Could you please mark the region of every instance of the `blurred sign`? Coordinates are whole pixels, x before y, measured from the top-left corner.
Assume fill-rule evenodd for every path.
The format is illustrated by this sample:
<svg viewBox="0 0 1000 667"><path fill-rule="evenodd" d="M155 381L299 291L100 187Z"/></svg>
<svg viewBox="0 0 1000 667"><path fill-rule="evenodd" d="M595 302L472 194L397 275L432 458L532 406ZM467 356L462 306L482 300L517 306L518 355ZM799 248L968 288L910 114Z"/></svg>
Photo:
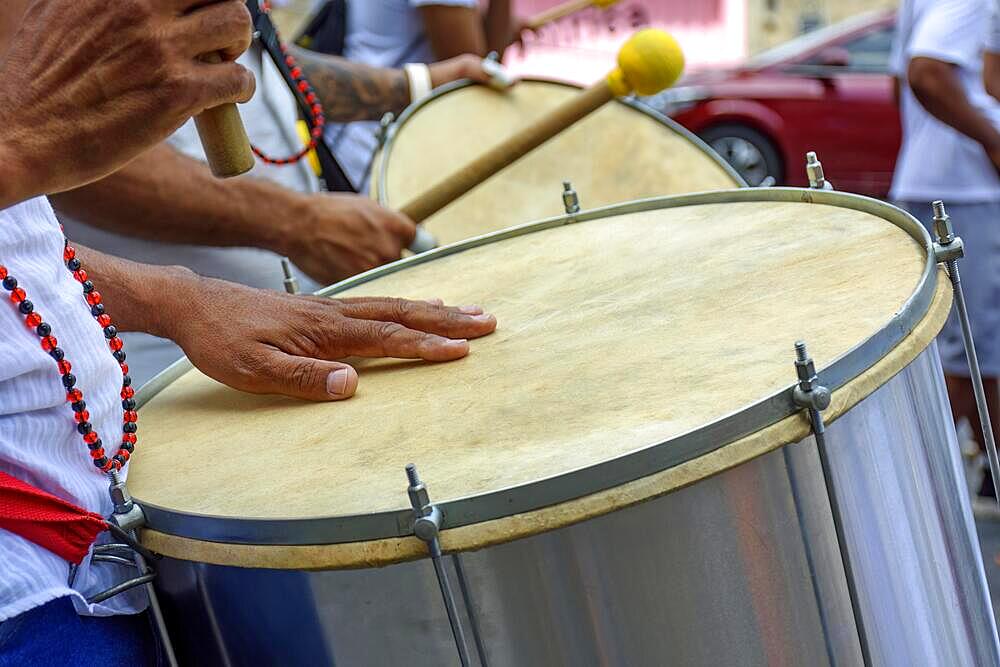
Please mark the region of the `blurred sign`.
<svg viewBox="0 0 1000 667"><path fill-rule="evenodd" d="M512 46L505 55L504 61L514 73L521 75L539 75L590 84L611 69L620 46L632 33L641 28L654 27L666 30L677 38L684 50L688 68L711 65L730 64L741 60L747 53L747 19L745 0L622 0L607 9L588 8L544 27L534 34L526 33L522 45ZM514 10L518 16L529 17L558 4L560 0L513 0Z"/></svg>

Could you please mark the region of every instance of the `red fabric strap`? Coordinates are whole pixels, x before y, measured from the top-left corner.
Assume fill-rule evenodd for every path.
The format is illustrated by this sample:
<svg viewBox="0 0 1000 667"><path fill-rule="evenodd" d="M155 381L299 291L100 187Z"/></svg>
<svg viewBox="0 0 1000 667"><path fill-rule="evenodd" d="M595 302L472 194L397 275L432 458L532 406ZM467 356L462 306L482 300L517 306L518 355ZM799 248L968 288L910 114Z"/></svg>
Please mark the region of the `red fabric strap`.
<svg viewBox="0 0 1000 667"><path fill-rule="evenodd" d="M17 479L0 471L0 527L16 534L52 552L71 563L78 564L83 560L97 536L108 528L104 518Z"/></svg>

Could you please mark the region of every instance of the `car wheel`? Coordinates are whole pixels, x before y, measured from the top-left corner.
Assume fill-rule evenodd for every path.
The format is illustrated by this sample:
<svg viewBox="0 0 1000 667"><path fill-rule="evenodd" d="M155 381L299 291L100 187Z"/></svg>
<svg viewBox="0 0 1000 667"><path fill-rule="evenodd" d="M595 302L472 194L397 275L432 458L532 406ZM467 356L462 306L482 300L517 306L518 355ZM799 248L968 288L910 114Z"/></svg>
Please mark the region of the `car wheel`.
<svg viewBox="0 0 1000 667"><path fill-rule="evenodd" d="M727 124L709 128L701 134L701 138L736 170L743 179L751 186L780 183L784 177L782 162L774 143L761 133L745 125Z"/></svg>

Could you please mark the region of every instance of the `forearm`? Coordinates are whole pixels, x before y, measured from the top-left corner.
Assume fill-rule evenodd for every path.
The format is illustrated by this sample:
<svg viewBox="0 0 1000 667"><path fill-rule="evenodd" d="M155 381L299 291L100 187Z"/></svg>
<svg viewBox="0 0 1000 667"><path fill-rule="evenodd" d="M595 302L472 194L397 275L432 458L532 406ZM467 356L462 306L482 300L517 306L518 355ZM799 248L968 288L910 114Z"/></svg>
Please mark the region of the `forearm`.
<svg viewBox="0 0 1000 667"><path fill-rule="evenodd" d="M999 100L1000 100L1000 53L986 52L984 55L984 68L983 72L985 88L990 95Z"/></svg>
<svg viewBox="0 0 1000 667"><path fill-rule="evenodd" d="M183 303L192 299L200 278L187 268L178 266L163 266L142 264L115 257L87 248L73 244L77 251L77 256L101 295L102 300L116 327L122 331L139 331L167 338L175 337L176 326L183 326L184 320Z"/></svg>
<svg viewBox="0 0 1000 667"><path fill-rule="evenodd" d="M921 105L934 117L982 145L988 151L1000 148L1000 134L988 118L983 115L969 101L953 66L945 63L925 58L914 58L909 67L908 77L910 86Z"/></svg>
<svg viewBox="0 0 1000 667"><path fill-rule="evenodd" d="M484 30L483 17L478 8L437 5L419 6L419 14L423 23L426 36L436 59L443 60L465 54L473 54L482 57L488 53L486 36Z"/></svg>
<svg viewBox="0 0 1000 667"><path fill-rule="evenodd" d="M378 120L387 112L399 112L410 103L409 86L405 74L402 70L378 68L336 57L318 53L290 45L289 49L320 98L327 120L339 122L347 122L363 120Z"/></svg>
<svg viewBox="0 0 1000 667"><path fill-rule="evenodd" d="M250 177L223 180L213 177L205 165L181 154L165 144L161 144L112 175L90 185L54 196L53 205L60 211L93 226L127 235L163 242L218 246L253 246L280 252L287 234L286 226L303 204L304 196L263 180Z"/></svg>
<svg viewBox="0 0 1000 667"><path fill-rule="evenodd" d="M510 43L513 36L514 25L512 20L511 5L510 0L490 0L489 7L485 17L484 26L488 51L494 51L501 55Z"/></svg>

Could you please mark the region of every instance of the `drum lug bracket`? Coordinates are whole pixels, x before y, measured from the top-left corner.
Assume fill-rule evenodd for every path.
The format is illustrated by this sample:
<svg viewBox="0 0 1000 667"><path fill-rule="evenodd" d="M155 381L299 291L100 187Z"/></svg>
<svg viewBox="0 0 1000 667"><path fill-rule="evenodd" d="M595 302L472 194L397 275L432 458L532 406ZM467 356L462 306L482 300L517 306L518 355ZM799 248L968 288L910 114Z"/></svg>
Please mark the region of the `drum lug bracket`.
<svg viewBox="0 0 1000 667"><path fill-rule="evenodd" d="M101 563L133 568L138 571L135 576L87 598L88 604L96 604L137 587L145 588L148 598L150 614L166 664L170 667L177 667L178 664L153 584L156 574L147 561L157 557L138 542L136 531L145 525L145 516L141 506L132 499L124 481L116 469L108 473L110 483L109 492L114 509L107 522L108 530L118 542L96 545L91 556L92 566ZM77 565L71 565L67 585L73 587L78 571Z"/></svg>
<svg viewBox="0 0 1000 667"><path fill-rule="evenodd" d="M954 306L961 328L970 377L982 428L983 442L993 479L1000 480L1000 459L994 437L988 405L977 355L958 265L958 260L964 256L964 246L961 238L955 235L953 227L943 202L939 200L932 203L933 215L933 226L936 238L933 245L936 262L944 264L952 287Z"/></svg>
<svg viewBox="0 0 1000 667"><path fill-rule="evenodd" d="M795 345L796 355L795 366L799 382L793 390L793 400L797 406L809 410L814 430L820 433L824 430L823 421L820 413L830 405L832 398L830 390L819 382L813 359L809 355L804 341L797 341Z"/></svg>
<svg viewBox="0 0 1000 667"><path fill-rule="evenodd" d="M414 464L408 464L405 469L409 485L407 490L414 516L412 529L415 536L426 544L432 561L461 663L463 667L468 667L471 663L464 630L450 582L444 566L439 536L443 518L440 509L430 502L428 489L420 479Z"/></svg>
<svg viewBox="0 0 1000 667"><path fill-rule="evenodd" d="M280 261L284 278L283 281L283 285L286 293L293 295L299 294L300 290L298 282L293 272L290 260L286 257L282 257Z"/></svg>
<svg viewBox="0 0 1000 667"><path fill-rule="evenodd" d="M824 420L821 413L830 406L832 399L831 391L820 383L815 367L814 361L809 354L804 341L797 341L794 346L796 354L795 366L799 382L794 388L792 396L794 403L808 412L830 506L831 516L836 531L838 548L840 553L863 661L866 666L872 664L865 626L861 613L851 556L847 547L842 512L836 490L833 472L826 441Z"/></svg>
<svg viewBox="0 0 1000 667"><path fill-rule="evenodd" d="M376 133L377 144L379 148L384 146L388 138L391 129L396 119L394 112L386 112L381 118L379 122L379 128Z"/></svg>
<svg viewBox="0 0 1000 667"><path fill-rule="evenodd" d="M952 263L964 257L964 244L961 238L956 236L950 219L945 210L943 202L937 201L933 202L934 215L933 225L936 239L933 244L933 248L936 262L945 264L950 274L952 269Z"/></svg>
<svg viewBox="0 0 1000 667"><path fill-rule="evenodd" d="M574 215L580 211L579 197L572 185L571 181L563 181L562 199L564 207L565 213L570 216Z"/></svg>
<svg viewBox="0 0 1000 667"><path fill-rule="evenodd" d="M806 153L806 172L810 188L814 189L831 191L835 188L825 177L824 170L822 164L813 150Z"/></svg>

